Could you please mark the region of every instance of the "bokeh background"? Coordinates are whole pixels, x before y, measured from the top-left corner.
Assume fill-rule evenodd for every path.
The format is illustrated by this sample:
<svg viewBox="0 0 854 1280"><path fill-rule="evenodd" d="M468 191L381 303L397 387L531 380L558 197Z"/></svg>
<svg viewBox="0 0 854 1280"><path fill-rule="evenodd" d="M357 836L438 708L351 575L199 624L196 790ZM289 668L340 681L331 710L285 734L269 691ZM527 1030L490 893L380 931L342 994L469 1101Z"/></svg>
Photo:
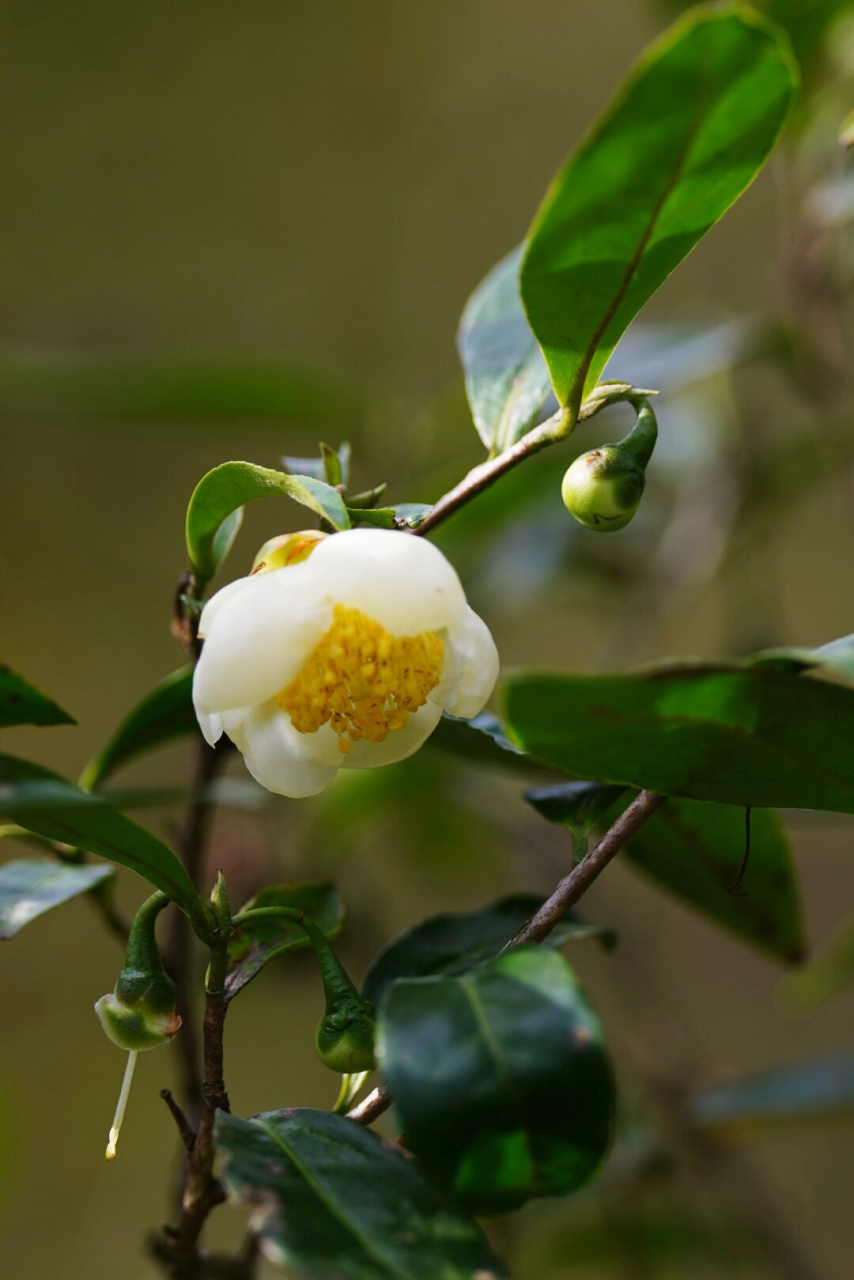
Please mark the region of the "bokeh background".
<svg viewBox="0 0 854 1280"><path fill-rule="evenodd" d="M6 2L3 18L4 194L0 206L0 653L77 715L78 728L7 731L3 746L76 776L122 715L182 659L168 631L172 592L183 566L183 511L203 472L230 457L264 463L350 438L357 489L388 480L393 500L432 500L482 456L463 395L453 333L468 293L524 232L550 178L640 49L673 12L651 0L440 0L414 6L389 0L126 5ZM574 527L559 502L559 479L572 449L521 470L440 537L497 638L504 663L601 670L671 654L728 655L771 644L817 644L852 631L852 409L847 378L852 192L835 131L854 98L854 42L848 5L791 1L774 7L791 22L805 58L809 94L781 152L750 192L663 289L611 369L661 389L662 438L642 513L628 531L601 540ZM113 983L122 956L85 900L37 922L1 949L0 1230L8 1275L133 1280L152 1274L142 1239L166 1214L165 1168L174 1173L174 1130L157 1092L175 1073L167 1052L141 1060L117 1162L104 1164L103 1149L124 1063L104 1038L90 1006ZM248 785L238 758L229 769L237 784L217 818L208 870L223 866L240 901L264 881L335 876L350 909L341 949L355 974L393 932L436 910L474 906L515 888L547 891L568 866L570 840L523 804L519 781L428 751L382 775L345 777L315 802L273 802ZM846 1046L854 1003L844 996L798 1021L780 1003L780 968L624 867L615 864L585 899L586 914L620 933L615 953L586 942L570 953L605 1021L630 1114L642 1119L651 1097ZM599 1193L535 1206L491 1229L523 1280L595 1275L849 1277L853 1128L842 1116L818 1125L763 1128L733 1153L739 1175L679 1174L641 1248L629 1233L615 1257L601 1249ZM301 955L262 975L230 1011L227 1078L235 1111L333 1103L336 1082L312 1059L311 1032L320 1010L316 975ZM851 821L789 814L809 938L820 946L854 901ZM250 510L226 577L245 572L262 540L305 522L296 508L267 501ZM729 1223L744 1206L795 1246L788 1267L741 1246ZM184 785L190 753L177 747L139 764L122 783ZM224 1208L213 1219L212 1242L239 1240L243 1215ZM177 809L137 813L159 833L174 836ZM129 873L120 873L120 903L130 911L146 891ZM617 411L588 429L584 448L624 427ZM703 1205L690 1231L670 1205Z"/></svg>

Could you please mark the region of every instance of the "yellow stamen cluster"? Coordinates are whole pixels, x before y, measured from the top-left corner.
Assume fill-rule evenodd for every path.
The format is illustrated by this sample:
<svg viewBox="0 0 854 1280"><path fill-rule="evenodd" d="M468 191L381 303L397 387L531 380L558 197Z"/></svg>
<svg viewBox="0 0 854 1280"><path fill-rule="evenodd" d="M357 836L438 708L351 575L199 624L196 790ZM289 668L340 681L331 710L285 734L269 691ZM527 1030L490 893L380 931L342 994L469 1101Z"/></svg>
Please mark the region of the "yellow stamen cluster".
<svg viewBox="0 0 854 1280"><path fill-rule="evenodd" d="M329 722L338 737L339 748L344 754L351 750L351 743L364 739L377 743L384 741L390 733L403 727L409 715L420 709L440 680L445 652L441 638L431 630L415 636L396 637L361 612L339 604L335 607L332 624L294 680L277 697L278 705L288 713L295 728L302 733L313 733Z"/></svg>

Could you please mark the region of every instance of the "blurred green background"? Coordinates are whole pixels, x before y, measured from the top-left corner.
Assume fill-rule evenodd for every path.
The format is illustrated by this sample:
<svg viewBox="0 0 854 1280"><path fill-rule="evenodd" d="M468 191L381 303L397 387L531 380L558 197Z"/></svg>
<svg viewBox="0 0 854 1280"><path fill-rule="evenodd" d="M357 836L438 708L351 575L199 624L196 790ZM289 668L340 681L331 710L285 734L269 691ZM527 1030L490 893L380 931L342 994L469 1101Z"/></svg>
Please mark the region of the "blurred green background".
<svg viewBox="0 0 854 1280"><path fill-rule="evenodd" d="M3 14L4 197L0 206L0 418L3 496L0 512L1 657L48 690L79 719L79 728L9 731L3 744L75 777L127 709L182 659L168 631L172 592L183 565L183 513L193 485L208 468L232 457L274 466L282 453L314 452L318 438L352 440L356 488L388 480L392 500L431 500L482 456L463 398L453 333L465 299L492 264L521 238L552 174L668 11L651 0L532 0L251 4L10 3ZM518 471L440 537L497 638L504 663L601 669L671 654L722 655L773 643L817 644L852 631L852 409L846 386L850 241L845 164L834 130L853 99L851 28L833 27L825 56L809 62L810 106L772 167L659 294L645 319L674 325L648 364L627 348L635 379L662 388L662 441L643 512L629 531L601 540L572 526L560 503L559 479L572 450ZM142 1238L166 1216L165 1168L174 1172L174 1131L157 1091L173 1079L167 1052L142 1059L116 1163L105 1165L102 1152L125 1062L105 1040L90 1006L115 980L121 954L84 900L34 924L1 952L4 1010L0 1081L0 1227L7 1273L27 1278L149 1276ZM217 818L209 870L222 865L241 900L264 881L336 876L350 912L341 950L357 974L391 933L433 911L482 903L515 887L547 891L568 865L570 842L523 804L519 782L430 752L375 777L347 776L314 802L272 802L242 786ZM584 943L570 953L604 1019L630 1110L663 1082L710 1082L847 1044L854 1001L847 996L796 1022L774 996L781 970L618 864L590 892L584 911L621 935L614 954ZM320 1000L312 965L301 955L262 976L231 1009L227 1039L227 1081L236 1112L333 1103L336 1080L314 1061L310 1039ZM740 1155L774 1221L801 1243L806 1277L850 1276L851 1122L764 1130ZM582 1255L571 1224L596 1198L542 1203L493 1228L521 1280L598 1275L783 1275L753 1256L720 1259L700 1241L649 1267ZM792 830L810 939L820 944L854 901L850 821L794 815ZM694 325L765 316L804 325L798 349L785 328L784 361L812 378L804 393L773 360L733 373L708 340L692 355L676 345ZM265 538L304 523L297 508L265 502L250 510L227 574L245 572ZM175 748L139 765L122 782L183 784L189 753ZM699 1191L714 1231L727 1235L726 1187ZM224 1208L213 1219L212 1241L238 1240L242 1214ZM614 436L625 424L619 413L589 429L584 443ZM177 810L136 815L173 837ZM130 910L146 890L121 872L120 901ZM733 330L718 330L718 346L744 352ZM815 15L849 5L801 5Z"/></svg>

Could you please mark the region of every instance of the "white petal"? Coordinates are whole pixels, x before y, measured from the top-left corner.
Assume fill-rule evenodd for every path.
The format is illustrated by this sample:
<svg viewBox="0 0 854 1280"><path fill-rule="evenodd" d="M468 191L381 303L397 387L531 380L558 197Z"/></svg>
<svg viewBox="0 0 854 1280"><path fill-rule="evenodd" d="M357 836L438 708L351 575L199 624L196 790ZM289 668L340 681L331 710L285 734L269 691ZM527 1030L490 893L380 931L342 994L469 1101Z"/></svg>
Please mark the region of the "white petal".
<svg viewBox="0 0 854 1280"><path fill-rule="evenodd" d="M214 747L222 735L224 730L221 716L214 714L208 714L201 712L197 712L197 718L203 737L210 747Z"/></svg>
<svg viewBox="0 0 854 1280"><path fill-rule="evenodd" d="M211 599L204 605L199 622L198 635L203 638L206 636L215 617L225 603L241 592L252 580L251 576L245 576L235 580L217 591Z"/></svg>
<svg viewBox="0 0 854 1280"><path fill-rule="evenodd" d="M493 690L499 673L499 655L486 623L467 605L463 620L448 629L445 641L445 661L441 680L429 697L454 716L471 718L482 710Z"/></svg>
<svg viewBox="0 0 854 1280"><path fill-rule="evenodd" d="M317 580L308 562L244 579L241 590L230 595L208 618L208 631L194 677L193 696L197 713L221 712L265 701L283 689L297 674L331 623L331 607L318 599ZM207 607L218 603L219 592Z"/></svg>
<svg viewBox="0 0 854 1280"><path fill-rule="evenodd" d="M329 537L316 547L307 563L318 577L317 585L330 605L341 603L359 610L396 636L413 635L448 626L461 617L466 607L465 595L456 572L441 552L426 540L406 533L360 527Z"/></svg>
<svg viewBox="0 0 854 1280"><path fill-rule="evenodd" d="M318 794L334 778L342 758L332 731L321 739L322 732L305 736L294 729L287 715L272 701L251 709L236 732L241 741L237 743L243 753L247 769L259 783L271 792L295 798ZM328 755L327 762L316 757Z"/></svg>
<svg viewBox="0 0 854 1280"><path fill-rule="evenodd" d="M381 743L372 743L364 739L352 744L351 751L342 757L341 764L346 768L371 768L395 763L413 754L431 734L441 716L441 707L429 700L418 711L409 716L404 726L389 733L388 737Z"/></svg>

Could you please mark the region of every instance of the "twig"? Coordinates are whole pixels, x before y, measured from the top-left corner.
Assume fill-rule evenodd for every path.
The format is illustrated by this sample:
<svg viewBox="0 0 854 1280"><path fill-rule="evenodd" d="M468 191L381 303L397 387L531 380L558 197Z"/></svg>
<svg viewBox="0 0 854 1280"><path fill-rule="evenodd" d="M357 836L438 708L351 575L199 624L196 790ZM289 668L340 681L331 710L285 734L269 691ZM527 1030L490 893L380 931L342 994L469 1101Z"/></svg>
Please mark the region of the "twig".
<svg viewBox="0 0 854 1280"><path fill-rule="evenodd" d="M346 1118L368 1126L391 1106L392 1099L389 1087L384 1082L376 1088L346 1114Z"/></svg>
<svg viewBox="0 0 854 1280"><path fill-rule="evenodd" d="M196 1141L196 1134L183 1111L174 1098L171 1091L167 1088L162 1088L160 1095L166 1104L174 1119L184 1146L188 1153L192 1151Z"/></svg>

